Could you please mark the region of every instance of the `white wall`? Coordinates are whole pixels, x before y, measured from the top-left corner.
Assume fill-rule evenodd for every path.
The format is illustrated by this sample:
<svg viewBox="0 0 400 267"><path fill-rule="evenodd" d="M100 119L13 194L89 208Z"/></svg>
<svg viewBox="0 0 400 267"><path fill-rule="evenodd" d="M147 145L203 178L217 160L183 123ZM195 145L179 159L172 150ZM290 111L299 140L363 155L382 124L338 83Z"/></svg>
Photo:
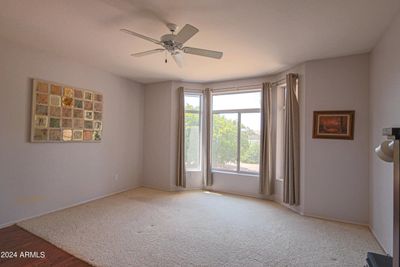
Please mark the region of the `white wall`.
<svg viewBox="0 0 400 267"><path fill-rule="evenodd" d="M398 15L391 26L371 53L370 66L370 141L369 145L370 169L370 225L377 238L387 253L392 254L393 218L393 164L386 163L377 158L373 151L374 147L385 139L382 135L382 128L400 126L400 50L400 15Z"/></svg>
<svg viewBox="0 0 400 267"><path fill-rule="evenodd" d="M200 90L204 88L201 84L178 82L164 82L145 85L145 89L144 136L144 159L143 166L144 178L143 185L149 187L171 191L177 189L175 185L176 177L176 168L177 160L176 156L177 142L178 89L181 86L190 89L195 89ZM198 189L202 187L202 178L201 173L195 172L190 172L187 176L187 188Z"/></svg>
<svg viewBox="0 0 400 267"><path fill-rule="evenodd" d="M369 152L368 145L368 127L369 123L368 114L369 62L368 54L358 55L306 62L306 109L305 117L306 141L304 155L306 161L305 170L306 183L305 206L304 214L346 221L368 224L368 156ZM312 139L313 112L317 110L355 110L355 125L354 140L344 140Z"/></svg>
<svg viewBox="0 0 400 267"><path fill-rule="evenodd" d="M172 170L171 162L172 158L171 143L172 138L171 133L173 126L171 120L172 109L171 94L172 82L165 82L148 85L145 85L145 98L144 127L143 131L144 137L143 171L144 175L143 185L149 187L171 191L171 182L173 178L171 174Z"/></svg>
<svg viewBox="0 0 400 267"><path fill-rule="evenodd" d="M0 85L1 89L0 108L0 119L1 123L0 138L0 226L28 217L58 209L115 192L138 186L142 175L142 151L143 103L144 97L142 85L93 68L12 43L0 39ZM39 78L83 88L88 88L100 91L104 96L104 121L103 139L101 143L48 143L42 144L29 142L31 102L32 78ZM113 178L114 174L119 174L118 181Z"/></svg>

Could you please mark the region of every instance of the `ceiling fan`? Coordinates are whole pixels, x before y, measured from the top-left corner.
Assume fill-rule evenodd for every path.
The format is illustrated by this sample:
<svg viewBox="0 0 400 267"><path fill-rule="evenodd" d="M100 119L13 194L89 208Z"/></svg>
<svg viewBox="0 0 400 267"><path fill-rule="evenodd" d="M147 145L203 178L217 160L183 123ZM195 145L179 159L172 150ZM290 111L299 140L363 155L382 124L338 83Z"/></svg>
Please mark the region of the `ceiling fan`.
<svg viewBox="0 0 400 267"><path fill-rule="evenodd" d="M132 35L162 46L162 48L155 49L143 52L131 54L131 56L140 57L157 53L165 52L165 53L169 52L179 67L183 67L183 53L190 54L212 58L218 59L222 59L223 53L221 52L197 48L184 46L183 45L199 31L197 28L187 23L176 35L175 32L179 26L168 22L167 26L171 32L170 34L166 34L162 36L160 41L143 35L132 31L127 29L121 29L122 32ZM164 62L167 63L167 57Z"/></svg>

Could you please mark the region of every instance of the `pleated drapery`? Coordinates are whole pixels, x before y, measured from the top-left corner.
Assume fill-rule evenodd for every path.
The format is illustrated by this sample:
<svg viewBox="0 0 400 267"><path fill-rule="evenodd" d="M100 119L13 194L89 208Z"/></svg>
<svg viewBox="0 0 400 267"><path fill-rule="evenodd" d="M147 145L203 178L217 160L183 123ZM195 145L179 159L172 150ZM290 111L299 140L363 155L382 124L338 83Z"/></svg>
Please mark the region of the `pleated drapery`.
<svg viewBox="0 0 400 267"><path fill-rule="evenodd" d="M180 87L178 90L179 97L178 104L178 132L177 134L178 138L177 143L178 141L177 148L177 167L176 186L181 187L186 187L186 181L185 158L185 117L184 94L184 87Z"/></svg>
<svg viewBox="0 0 400 267"><path fill-rule="evenodd" d="M272 136L273 132L272 117L272 87L271 83L267 82L263 84L262 92L261 115L261 136L260 140L261 144L260 151L260 190L259 190L261 194L271 195L274 191L273 176L272 178L273 170L272 157L275 156L273 152Z"/></svg>
<svg viewBox="0 0 400 267"><path fill-rule="evenodd" d="M284 175L283 202L291 205L300 205L300 145L299 114L299 103L296 94L298 75L296 74L288 74L286 77L286 100L285 104L286 110L285 114L284 145Z"/></svg>
<svg viewBox="0 0 400 267"><path fill-rule="evenodd" d="M213 179L211 169L211 144L212 140L211 125L212 115L211 108L212 110L211 103L212 93L211 89L207 88L204 92L204 100L205 116L205 120L206 142L206 146L205 167L205 182L206 186L212 186L213 184Z"/></svg>

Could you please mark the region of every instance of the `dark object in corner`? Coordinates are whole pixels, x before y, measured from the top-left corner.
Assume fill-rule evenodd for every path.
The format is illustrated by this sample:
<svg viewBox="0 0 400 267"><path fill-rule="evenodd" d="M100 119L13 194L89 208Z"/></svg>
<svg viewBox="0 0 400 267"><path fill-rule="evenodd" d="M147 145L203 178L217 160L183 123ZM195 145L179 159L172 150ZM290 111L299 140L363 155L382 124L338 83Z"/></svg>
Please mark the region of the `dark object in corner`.
<svg viewBox="0 0 400 267"><path fill-rule="evenodd" d="M392 267L393 265L393 258L388 255L383 255L370 252L368 252L367 255L367 262L369 267Z"/></svg>
<svg viewBox="0 0 400 267"><path fill-rule="evenodd" d="M400 128L384 128L383 131L383 135L386 136L391 136L398 140L400 139Z"/></svg>

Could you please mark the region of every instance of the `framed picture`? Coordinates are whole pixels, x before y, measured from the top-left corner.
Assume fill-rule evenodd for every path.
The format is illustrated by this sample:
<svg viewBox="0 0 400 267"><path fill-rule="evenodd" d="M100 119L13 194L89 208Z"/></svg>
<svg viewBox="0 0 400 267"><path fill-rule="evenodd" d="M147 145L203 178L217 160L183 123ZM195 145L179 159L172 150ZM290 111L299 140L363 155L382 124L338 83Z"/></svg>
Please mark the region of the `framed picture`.
<svg viewBox="0 0 400 267"><path fill-rule="evenodd" d="M92 90L78 88L49 81L33 79L32 108L31 137L31 142L61 142L65 143L74 142L101 142L102 138L103 122L102 123L103 111L103 95L99 92Z"/></svg>
<svg viewBox="0 0 400 267"><path fill-rule="evenodd" d="M355 111L314 111L313 124L313 138L336 139L345 139L354 140L354 119Z"/></svg>

